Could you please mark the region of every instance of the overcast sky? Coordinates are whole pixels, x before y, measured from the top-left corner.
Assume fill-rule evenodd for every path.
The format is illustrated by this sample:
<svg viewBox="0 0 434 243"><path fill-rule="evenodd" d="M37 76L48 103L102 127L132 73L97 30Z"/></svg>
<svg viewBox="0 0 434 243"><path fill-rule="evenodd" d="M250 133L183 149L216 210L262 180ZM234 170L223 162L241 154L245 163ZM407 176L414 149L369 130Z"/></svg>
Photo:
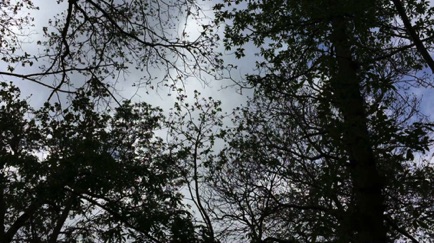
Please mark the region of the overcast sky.
<svg viewBox="0 0 434 243"><path fill-rule="evenodd" d="M234 107L244 103L246 99L246 95L251 94L251 90L242 90L241 95L238 88L221 88L233 84L230 80L213 80L213 76L204 77L209 81L207 85L200 81L193 78L188 79L184 84L190 98L193 90L200 90L204 96L211 96L222 101L223 109L229 112ZM175 93L168 97L170 90L166 88L159 89L158 92L150 91L148 95L144 89L140 90L130 86L132 84L125 81L122 86L119 86L120 93L127 98L132 98L136 101L145 101L155 105L160 106L166 109L172 107L176 97ZM27 41L37 41L41 36L43 26L47 26L48 20L61 11L65 10L66 6L65 2L57 5L55 0L47 1L34 1L36 5L40 7L40 10L33 13L35 20L35 28L31 30L32 33ZM238 70L233 70L232 74L235 79L242 79L245 73L253 73L255 68L254 63L256 58L254 55L255 48L251 46L247 50L252 50L241 60L236 60L231 53L225 53L224 57L228 65L230 63L238 66ZM21 80L14 80L14 83L18 85L22 90L23 96L28 97L31 95L30 99L35 106L41 105L47 98L51 91L37 84ZM423 97L421 109L426 114L434 114L432 110L434 102L434 93L432 87L428 89L414 90ZM187 30L193 39L199 33L200 28L195 21L189 21ZM202 7L209 16L208 17L212 18L212 1L199 1ZM132 69L127 80L138 80L143 74ZM24 46L29 53L35 53L37 46L30 43ZM0 68L5 69L4 63L0 63ZM0 80L11 80L8 78L0 77ZM26 73L30 70L27 66ZM220 51L225 52L222 48Z"/></svg>
<svg viewBox="0 0 434 243"><path fill-rule="evenodd" d="M222 89L233 84L230 80L215 80L210 76L205 76L205 80L209 81L205 84L201 81L194 78L189 78L184 84L190 98L193 90L198 90L206 97L211 96L222 101L223 110L229 111L234 107L244 103L246 99L246 95L250 93L248 90L243 90L241 95L238 88L231 87ZM31 44L42 37L42 27L48 26L48 20L60 12L65 10L67 6L65 2L57 5L55 0L47 1L34 1L35 5L39 6L40 10L31 12L35 19L34 24L36 26L28 31L32 33L26 40L28 43L23 46L28 53L37 53L38 46ZM156 92L151 90L148 94L145 89L136 90L138 89L130 86L132 82L121 81L119 87L120 94L126 98L132 98L136 101L144 101L166 109L171 108L176 98L176 94L169 95L170 89L163 87ZM33 105L38 106L42 105L47 99L51 91L37 84L27 81L13 79L14 83L21 88L23 97L29 97ZM235 60L232 55L226 52L225 58L228 63L232 63L238 66L238 69L233 71L232 75L237 78L241 78L245 73L252 72L254 68L254 60L253 55L241 61ZM187 31L193 39L199 33L200 28L195 21L189 21ZM132 81L140 79L143 75L141 72L131 69L127 79ZM211 14L211 3L208 1L200 1L202 8ZM37 71L37 64L31 68L27 67L23 72L28 73L33 69ZM10 81L11 77L0 77L0 81ZM6 67L3 62L0 66L4 71ZM21 68L17 66L17 72ZM165 74L161 73L161 76Z"/></svg>

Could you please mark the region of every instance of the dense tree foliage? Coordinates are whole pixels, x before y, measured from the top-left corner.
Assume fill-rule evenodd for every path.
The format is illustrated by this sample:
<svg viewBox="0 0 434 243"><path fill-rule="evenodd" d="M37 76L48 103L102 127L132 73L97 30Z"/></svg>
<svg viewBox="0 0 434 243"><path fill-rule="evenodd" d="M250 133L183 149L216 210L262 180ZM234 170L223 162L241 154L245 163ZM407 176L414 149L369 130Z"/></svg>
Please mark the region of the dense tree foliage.
<svg viewBox="0 0 434 243"><path fill-rule="evenodd" d="M216 165L226 176L217 171L215 186L225 200L229 211L224 211L222 219L238 220L244 231L255 243L267 238L272 241L296 239L303 242L386 242L405 237L414 241L432 238L432 164L423 160L414 162L415 155L428 151L431 141L430 137L431 125L418 110L418 101L409 88L433 85L431 78L425 71L432 61L425 53L432 47L432 11L426 1L409 1L403 6L399 1L230 1L215 6L218 21L228 21L225 31L225 47L234 50L240 59L245 53L244 44L256 45L264 61L257 64L262 74L248 76L248 81L255 86L255 96L249 105L241 111L236 132L231 136L221 164ZM409 16L415 25L408 24L405 19Z"/></svg>
<svg viewBox="0 0 434 243"><path fill-rule="evenodd" d="M0 53L2 61L0 75L0 242L213 242L287 243L312 242L366 243L399 241L428 242L434 237L434 164L427 155L432 145L433 124L428 115L421 112L421 100L416 90L433 86L432 75L434 64L430 54L434 46L434 9L424 0L393 1L321 0L213 1L215 22L198 24L196 36L190 37L186 28L188 20L198 20L205 15L196 0L107 1L85 0L52 1L61 10L44 25L38 25L31 14L38 10L35 1L10 1L0 2ZM133 84L151 88L163 81L182 81L189 76L215 72L223 66L222 54L217 52L217 25L224 25L223 46L240 59L253 50L257 50L257 72L236 83L253 87L253 96L233 111L222 111L221 102L212 97L203 98L196 90L193 97L187 97L182 89L173 86L178 101L165 117L163 110L146 104L119 100L115 93L118 80L127 81L124 75L133 69L141 73ZM26 80L49 88L51 93L42 107L34 108L28 99L22 98L16 80ZM113 98L117 101L116 107L104 102ZM57 94L58 102L50 99Z"/></svg>
<svg viewBox="0 0 434 243"><path fill-rule="evenodd" d="M127 102L112 112L98 112L91 92L80 90L75 98L67 108L63 108L57 103L53 105L47 104L39 110L33 110L26 101L19 98L19 90L14 86L3 83L0 93L1 156L1 213L2 229L0 233L1 242L69 242L80 239L86 242L120 242L128 239L143 242L165 242L172 239L176 242L187 242L194 237L190 214L182 204L178 188L182 185L183 179L166 143L154 135L155 131L162 128L165 122L160 110L144 103L133 105Z"/></svg>

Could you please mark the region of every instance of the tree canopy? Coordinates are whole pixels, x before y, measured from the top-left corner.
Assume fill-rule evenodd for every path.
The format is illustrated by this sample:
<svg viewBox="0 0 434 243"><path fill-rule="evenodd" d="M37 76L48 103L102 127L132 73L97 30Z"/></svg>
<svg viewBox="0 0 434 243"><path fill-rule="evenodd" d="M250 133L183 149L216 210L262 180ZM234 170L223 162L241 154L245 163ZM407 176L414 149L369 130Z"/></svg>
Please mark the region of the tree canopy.
<svg viewBox="0 0 434 243"><path fill-rule="evenodd" d="M198 1L188 0L111 1L73 0L52 2L64 10L51 17L36 35L32 33L37 2L26 0L0 2L0 52L2 63L0 90L0 242L204 242L298 243L305 242L369 243L380 242L428 242L434 238L434 165L429 155L433 143L431 114L422 113L423 100L419 90L433 87L434 8L425 0L362 1L338 0L212 1L212 13L204 10ZM222 102L215 97L204 97L196 90L191 98L180 88L173 89L177 99L172 109L166 111L145 103L123 99L116 94L120 82L151 88L162 82L166 85L205 73L216 76L226 66L233 67L218 50L220 44L242 62L247 54L256 51L256 67L242 80L234 80L236 84L253 87L247 102L230 111L223 110ZM30 98L21 97L19 80L37 83L51 91L42 107L33 106ZM198 21L198 34L193 39L186 27L189 20ZM141 73L136 80L123 79L132 69ZM205 22L204 17L213 18L211 22Z"/></svg>
<svg viewBox="0 0 434 243"><path fill-rule="evenodd" d="M264 178L240 178L248 187L244 190L261 190L258 194L244 191L249 196L240 199L238 193L232 195L246 204L261 201L262 205L250 210L250 217L242 220L258 241L269 234L265 232L271 208L281 216L283 211L294 212L295 216L284 216L285 230L280 231L281 239L297 236L307 242L326 241L351 242L385 242L398 239L402 235L415 241L415 232L433 236L430 228L433 203L426 204L424 195L432 193L432 165L422 164L412 165L415 153L427 152L431 143L430 134L432 125L418 111L418 98L408 91L409 87L432 86L431 76L425 73L432 60L426 53L432 45L431 11L426 1L407 1L405 5L398 1L240 1L228 2L215 5L218 21L228 21L225 30L225 48L236 50L236 55L241 58L246 51L243 46L251 42L260 49L258 54L265 59L257 65L263 74L248 76L248 81L256 87L254 101L245 109L236 135L228 150L236 150L236 157L229 160L240 162L226 164L239 170L251 169L258 171L257 165L262 165ZM417 24L413 26L407 22L408 16ZM419 185L410 189L411 181Z"/></svg>
<svg viewBox="0 0 434 243"><path fill-rule="evenodd" d="M203 72L218 68L221 64L212 50L216 44L213 35L204 35L209 32L205 23L198 31L200 35L192 36L186 30L188 21L194 22L203 17L201 7L192 0L178 1L179 0L121 1L53 1L43 3L62 10L53 12L47 23L38 23L33 16L39 8L36 2L27 0L23 1L6 1L0 5L1 45L2 60L6 65L0 73L3 77L16 78L40 84L53 90L49 98L56 93L71 93L83 86L92 86L103 92L115 92L118 88L116 83L133 70L141 71L140 77L131 82L137 87L147 87L156 86L160 81L170 80L177 81L193 75L199 76Z"/></svg>
<svg viewBox="0 0 434 243"><path fill-rule="evenodd" d="M76 97L67 108L62 109L58 103L51 105L47 103L39 110L32 109L26 101L19 98L19 90L13 86L2 82L0 119L2 138L1 162L2 170L2 194L1 209L2 231L0 237L2 242L28 241L35 242L69 242L80 239L86 242L104 241L117 242L129 239L144 242L163 242L170 239L186 242L195 235L187 230L191 223L190 214L181 202L181 195L177 190L184 182L173 159L168 145L154 135L155 131L163 126L165 121L161 111L146 104L131 104L126 102L113 112L98 112L91 92L80 90ZM183 231L176 230L182 225Z"/></svg>

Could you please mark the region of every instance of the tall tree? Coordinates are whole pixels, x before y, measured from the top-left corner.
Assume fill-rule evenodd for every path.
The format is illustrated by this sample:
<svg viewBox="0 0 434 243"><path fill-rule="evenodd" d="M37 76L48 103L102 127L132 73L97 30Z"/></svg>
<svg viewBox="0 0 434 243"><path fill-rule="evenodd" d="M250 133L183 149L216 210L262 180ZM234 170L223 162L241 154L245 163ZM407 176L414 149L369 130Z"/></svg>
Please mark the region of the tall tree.
<svg viewBox="0 0 434 243"><path fill-rule="evenodd" d="M327 240L342 242L386 242L396 237L396 232L414 240L415 232L427 230L421 223L410 235L400 224L407 226L404 219L408 213L399 213L396 208L406 205L408 210L416 213L414 223L433 213L425 190L431 180L417 180L421 185L414 187L414 175L423 172L421 178L428 179L432 172L431 165L425 164L428 174L418 168L406 165L414 159L413 153L427 151L430 141L428 134L431 125L417 114L417 105L408 89L415 86L431 85L430 76L423 71L429 63L412 32L420 34L424 50L432 46L432 12L426 1L407 1L404 9L417 25L413 26L402 26L396 19L403 15L391 1L318 1L226 1L215 6L218 21L228 21L225 31L225 44L227 49L235 49L237 57L242 57L245 51L243 45L251 43L257 46L265 62L257 63L263 74L248 76L248 81L256 87L257 100L265 99L270 113L274 106L278 112L269 114L255 104L251 113L258 114L245 116L239 130L246 131L248 139L240 148L242 154L256 154L245 147L252 144L273 154L249 157L244 163L270 163L270 157L277 156L273 163L296 170L282 176L292 178L283 185L296 190L286 196L297 195L297 190L307 190L307 200L312 200L318 195L324 199L314 202L315 206L333 202L324 209L317 208L318 216L329 222L310 230L306 241L318 241L318 227L326 227L334 224L335 230L319 234ZM413 190L417 191L413 201L424 205L424 216L418 217L415 209L404 202L410 200ZM306 197L300 194L295 200L294 208L304 213L310 205L300 200ZM309 189L295 187L297 173L301 173L303 185L314 186ZM322 188L323 184L337 186L338 193ZM303 139L284 139L288 132ZM298 226L308 228L313 225L306 220ZM271 164L265 170L280 175ZM297 231L293 236L302 238L306 231ZM274 124L280 121L286 123L287 128ZM284 157L276 149L287 151ZM409 181L402 186L398 180ZM335 215L337 209L344 210ZM253 192L246 192L250 198ZM313 149L315 156L310 157ZM257 168L253 165L246 168Z"/></svg>

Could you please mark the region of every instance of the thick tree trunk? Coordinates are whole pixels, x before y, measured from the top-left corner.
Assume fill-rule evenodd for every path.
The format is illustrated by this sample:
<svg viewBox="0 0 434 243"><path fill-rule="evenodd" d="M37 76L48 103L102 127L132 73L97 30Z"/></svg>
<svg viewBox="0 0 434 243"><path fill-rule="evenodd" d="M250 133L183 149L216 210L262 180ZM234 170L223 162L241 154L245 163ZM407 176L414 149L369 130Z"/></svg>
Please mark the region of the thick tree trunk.
<svg viewBox="0 0 434 243"><path fill-rule="evenodd" d="M343 115L343 139L350 162L349 168L353 185L354 199L354 205L353 223L349 228L354 238L350 241L362 243L386 242L386 230L384 224L384 199L382 193L383 188L376 161L370 141L367 125L367 119L365 110L364 98L362 97L360 85L361 81L357 74L357 66L352 56L350 45L350 41L351 35L346 33L346 19L335 17L332 23L332 43L335 49L337 68L335 75L332 79L331 84L334 94L333 100Z"/></svg>

